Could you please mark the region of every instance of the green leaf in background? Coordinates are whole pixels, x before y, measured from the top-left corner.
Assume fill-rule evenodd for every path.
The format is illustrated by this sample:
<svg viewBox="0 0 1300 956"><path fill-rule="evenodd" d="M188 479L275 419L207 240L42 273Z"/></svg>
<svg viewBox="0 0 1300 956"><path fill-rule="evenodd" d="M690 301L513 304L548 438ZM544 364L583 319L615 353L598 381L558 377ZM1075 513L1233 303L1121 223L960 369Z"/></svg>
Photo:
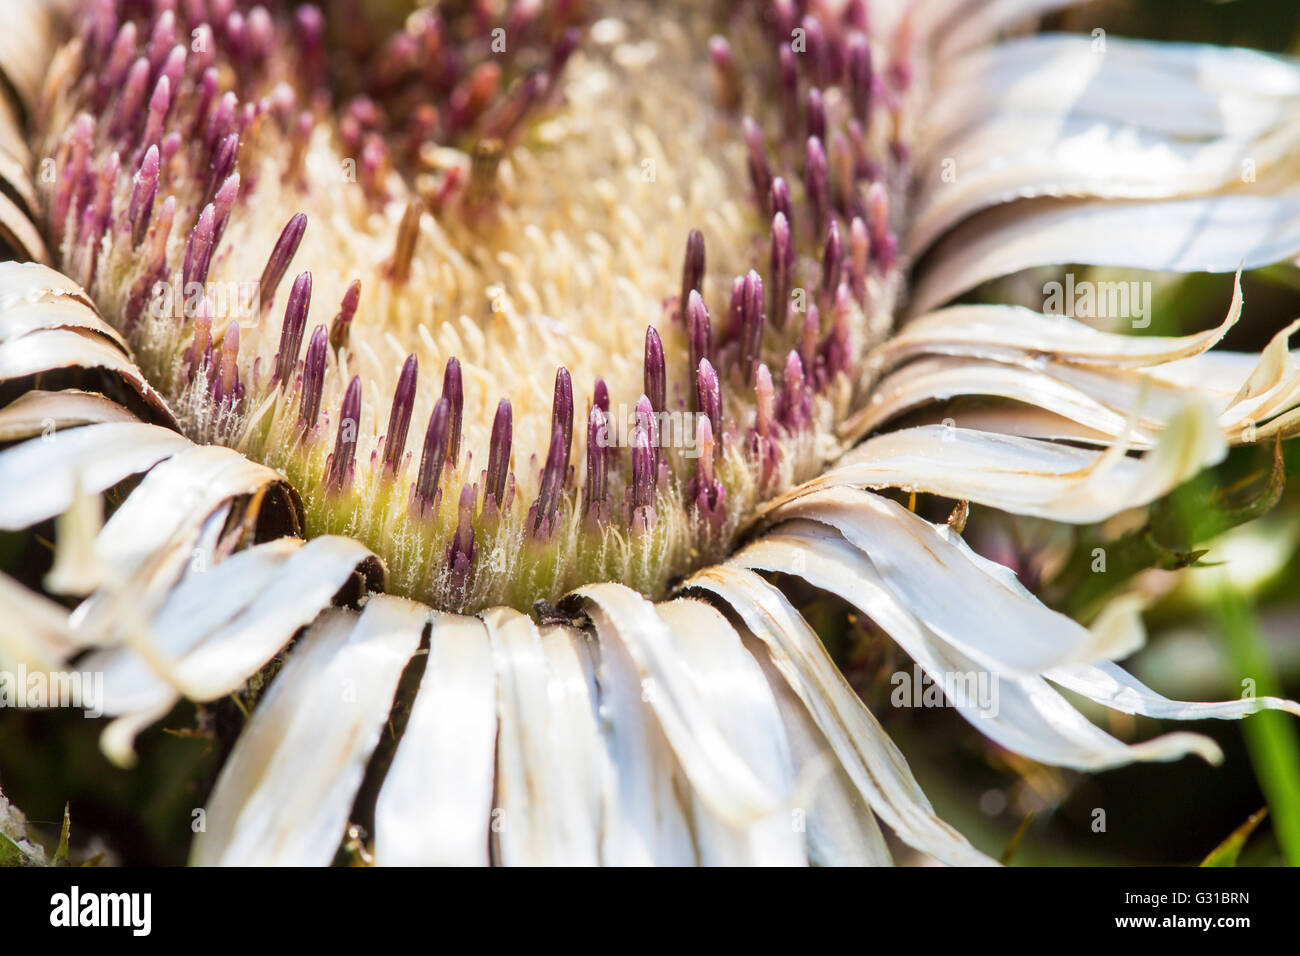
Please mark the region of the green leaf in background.
<svg viewBox="0 0 1300 956"><path fill-rule="evenodd" d="M1267 514L1279 501L1285 486L1285 464L1279 442L1274 445L1271 466L1254 468L1240 479L1222 488L1219 479L1204 473L1190 480L1151 506L1146 524L1111 541L1104 541L1095 535L1082 532L1068 561L1049 586L1049 603L1083 623L1089 621L1106 602L1127 587L1138 573L1154 568L1165 570L1208 566L1199 560L1208 552L1195 547L1230 529ZM1106 554L1105 573L1094 572L1094 549L1101 546Z"/></svg>
<svg viewBox="0 0 1300 956"><path fill-rule="evenodd" d="M1244 720L1242 730L1257 777L1272 813L1277 840L1288 863L1300 867L1300 739L1294 727L1294 717L1279 711L1262 711ZM1279 682L1264 646L1256 618L1242 595L1226 585L1220 591L1215 611L1228 653L1236 671L1243 679L1253 681L1251 692L1257 696L1276 695Z"/></svg>
<svg viewBox="0 0 1300 956"><path fill-rule="evenodd" d="M1235 867L1246 842L1263 819L1267 816L1268 810L1264 807L1254 813L1213 850L1201 861L1200 867Z"/></svg>
<svg viewBox="0 0 1300 956"><path fill-rule="evenodd" d="M44 849L29 838L25 816L0 792L0 867L39 866L46 865Z"/></svg>
<svg viewBox="0 0 1300 956"><path fill-rule="evenodd" d="M51 865L57 866L68 864L70 828L70 803L65 803L64 811L59 840Z"/></svg>

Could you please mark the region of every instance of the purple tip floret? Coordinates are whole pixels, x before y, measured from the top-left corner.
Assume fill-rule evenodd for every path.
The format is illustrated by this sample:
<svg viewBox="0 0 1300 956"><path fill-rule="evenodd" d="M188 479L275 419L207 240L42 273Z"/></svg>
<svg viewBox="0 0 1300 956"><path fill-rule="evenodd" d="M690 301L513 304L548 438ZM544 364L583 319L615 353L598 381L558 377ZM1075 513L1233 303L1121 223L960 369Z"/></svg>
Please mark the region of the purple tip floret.
<svg viewBox="0 0 1300 956"><path fill-rule="evenodd" d="M743 279L739 324L742 353L742 370L746 382L752 382L755 363L760 359L764 324L763 307L763 284L761 278L756 271L750 270Z"/></svg>
<svg viewBox="0 0 1300 956"><path fill-rule="evenodd" d="M698 229L692 229L688 236L683 264L681 289L679 301L682 304L678 308L685 309L691 291L702 292L705 267L705 247L703 235Z"/></svg>
<svg viewBox="0 0 1300 956"><path fill-rule="evenodd" d="M147 58L139 57L132 64L128 71L125 83L108 130L111 136L119 137L131 130L144 105L150 73L150 66Z"/></svg>
<svg viewBox="0 0 1300 956"><path fill-rule="evenodd" d="M535 535L548 536L554 527L559 507L567 463L567 451L562 430L554 427L552 434L546 461L542 470L539 493L530 513L532 531Z"/></svg>
<svg viewBox="0 0 1300 956"><path fill-rule="evenodd" d="M809 136L806 142L805 154L804 179L805 189L813 215L813 227L816 233L820 233L825 229L829 207L829 185L827 157L821 139L815 136Z"/></svg>
<svg viewBox="0 0 1300 956"><path fill-rule="evenodd" d="M554 388L552 428L562 436L564 454L562 470L567 469L572 438L574 411L573 389L569 371L561 366L557 371Z"/></svg>
<svg viewBox="0 0 1300 956"><path fill-rule="evenodd" d="M395 473L401 464L401 459L404 452L417 389L418 377L418 361L413 353L405 361L395 388L386 437L384 444L384 466L386 472Z"/></svg>
<svg viewBox="0 0 1300 956"><path fill-rule="evenodd" d="M747 148L748 158L747 163L751 184L759 203L770 204L770 194L772 183L772 174L762 133L757 124L749 117L745 117L742 123L743 133ZM770 213L770 209L764 208L764 212Z"/></svg>
<svg viewBox="0 0 1300 956"><path fill-rule="evenodd" d="M456 357L451 357L446 364L442 389L442 396L448 400L449 424L447 450L447 459L453 467L459 462L459 454L461 443L463 408L464 403L461 365Z"/></svg>
<svg viewBox="0 0 1300 956"><path fill-rule="evenodd" d="M503 507L512 443L512 408L509 401L504 399L499 402L492 429L486 480L485 496L491 496L499 507Z"/></svg>
<svg viewBox="0 0 1300 956"><path fill-rule="evenodd" d="M337 349L342 347L347 341L349 327L355 315L359 302L361 287L360 280L354 280L345 292L339 311L331 322L329 333L329 341L332 348Z"/></svg>
<svg viewBox="0 0 1300 956"><path fill-rule="evenodd" d="M476 554L473 523L476 497L476 490L473 484L465 484L462 488L458 505L458 514L456 530L448 546L446 555L453 601L458 604L463 603L467 594L470 577L470 570Z"/></svg>
<svg viewBox="0 0 1300 956"><path fill-rule="evenodd" d="M720 384L717 373L707 359L702 359L698 368L696 386L698 411L709 419L715 436L721 436L721 407Z"/></svg>
<svg viewBox="0 0 1300 956"><path fill-rule="evenodd" d="M844 255L844 249L840 231L837 221L832 219L828 225L826 239L823 250L822 287L823 292L829 295L837 289L840 283L841 267Z"/></svg>
<svg viewBox="0 0 1300 956"><path fill-rule="evenodd" d="M184 285L188 288L191 282L205 283L214 248L215 212L214 206L209 202L203 209L188 242L184 261L183 276Z"/></svg>
<svg viewBox="0 0 1300 956"><path fill-rule="evenodd" d="M350 485L353 473L360 420L361 396L361 382L359 376L353 376L346 391L341 407L336 439L327 472L326 487L336 491L344 490Z"/></svg>
<svg viewBox="0 0 1300 956"><path fill-rule="evenodd" d="M421 513L434 505L443 469L449 421L449 409L447 399L443 396L436 404L430 417L424 441L420 466L414 491L414 506L417 513Z"/></svg>
<svg viewBox="0 0 1300 956"><path fill-rule="evenodd" d="M863 34L855 32L850 38L848 45L848 86L855 116L864 127L868 125L871 105L872 85L872 56L869 43Z"/></svg>
<svg viewBox="0 0 1300 956"><path fill-rule="evenodd" d="M816 87L811 87L808 92L807 103L807 131L809 136L824 140L826 135L826 115L823 95L820 89Z"/></svg>
<svg viewBox="0 0 1300 956"><path fill-rule="evenodd" d="M158 191L159 165L159 151L157 145L150 145L143 156L139 169L134 178L132 193L128 209L128 222L130 227L133 246L138 246L143 241Z"/></svg>
<svg viewBox="0 0 1300 956"><path fill-rule="evenodd" d="M871 251L878 266L883 270L890 268L894 262L897 246L897 239L890 230L888 197L883 184L877 181L869 187L867 198L871 244Z"/></svg>
<svg viewBox="0 0 1300 956"><path fill-rule="evenodd" d="M592 407L588 424L586 507L588 512L604 503L607 493L608 460L610 440L608 432L608 420L605 412L598 407Z"/></svg>
<svg viewBox="0 0 1300 956"><path fill-rule="evenodd" d="M782 119L783 132L787 138L796 137L798 128L798 95L799 77L796 56L789 45L785 44L780 47L778 55L780 112Z"/></svg>
<svg viewBox="0 0 1300 956"><path fill-rule="evenodd" d="M648 326L646 330L644 353L644 388L654 410L659 411L664 410L666 395L666 367L664 351L659 334L653 326Z"/></svg>
<svg viewBox="0 0 1300 956"><path fill-rule="evenodd" d="M632 466L632 499L634 508L653 506L655 497L656 471L654 460L653 440L644 427L638 424L633 431L631 456Z"/></svg>
<svg viewBox="0 0 1300 956"><path fill-rule="evenodd" d="M307 218L305 214L299 213L293 217L283 229L275 244L262 273L259 286L262 309L269 307L279 284L300 244L307 225Z"/></svg>
<svg viewBox="0 0 1300 956"><path fill-rule="evenodd" d="M235 172L228 176L214 195L213 202L215 214L214 245L219 244L238 195L241 181L239 173Z"/></svg>
<svg viewBox="0 0 1300 956"><path fill-rule="evenodd" d="M793 225L791 201L788 183L783 177L777 176L772 181L770 201L772 214L781 213L785 218L789 228L793 233Z"/></svg>
<svg viewBox="0 0 1300 956"><path fill-rule="evenodd" d="M795 260L795 253L787 217L778 211L773 218L771 230L770 267L771 278L770 289L769 316L776 328L781 329L785 325L792 272Z"/></svg>
<svg viewBox="0 0 1300 956"><path fill-rule="evenodd" d="M144 133L140 141L145 144L155 144L160 140L165 117L171 105L171 84L167 76L163 76L158 79L150 99Z"/></svg>
<svg viewBox="0 0 1300 956"><path fill-rule="evenodd" d="M328 351L328 334L324 325L317 325L310 340L304 361L303 380L298 419L300 428L309 429L315 426L320 410L324 377Z"/></svg>
<svg viewBox="0 0 1300 956"><path fill-rule="evenodd" d="M312 288L312 277L310 272L303 272L295 279L288 299L272 381L279 384L282 391L286 387L296 364L307 320Z"/></svg>
<svg viewBox="0 0 1300 956"><path fill-rule="evenodd" d="M688 298L686 312L686 330L689 346L690 368L697 369L701 361L710 359L712 355L711 326L708 312L698 292L692 292Z"/></svg>

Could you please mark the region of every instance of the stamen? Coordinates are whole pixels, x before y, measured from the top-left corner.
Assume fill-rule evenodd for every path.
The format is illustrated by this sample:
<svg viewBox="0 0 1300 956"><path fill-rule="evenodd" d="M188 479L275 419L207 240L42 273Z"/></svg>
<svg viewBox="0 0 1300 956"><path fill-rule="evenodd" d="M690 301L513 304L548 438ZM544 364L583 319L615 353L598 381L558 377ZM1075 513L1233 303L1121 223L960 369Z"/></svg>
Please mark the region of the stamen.
<svg viewBox="0 0 1300 956"><path fill-rule="evenodd" d="M457 358L451 357L446 364L442 389L442 397L448 401L449 423L447 450L447 462L454 467L458 463L461 443L463 408L464 402L461 366Z"/></svg>
<svg viewBox="0 0 1300 956"><path fill-rule="evenodd" d="M239 327L237 323L231 323L226 328L221 341L221 354L219 371L211 384L213 403L219 405L226 401L233 406L238 400L238 374L237 363L239 347Z"/></svg>
<svg viewBox="0 0 1300 956"><path fill-rule="evenodd" d="M893 264L895 258L897 243L896 237L890 232L888 198L884 185L878 181L869 186L867 198L870 221L870 232L872 252L876 262L882 270L890 268Z"/></svg>
<svg viewBox="0 0 1300 956"><path fill-rule="evenodd" d="M109 128L110 137L119 137L128 131L139 115L144 103L146 88L150 74L150 66L147 58L139 57L131 65Z"/></svg>
<svg viewBox="0 0 1300 956"><path fill-rule="evenodd" d="M778 404L778 418L787 429L794 429L806 426L811 420L810 398L805 387L803 363L796 351L790 351L787 356L783 381L783 391Z"/></svg>
<svg viewBox="0 0 1300 956"><path fill-rule="evenodd" d="M151 97L143 136L141 142L147 144L153 144L159 142L165 116L171 105L171 89L168 77L163 76L158 79Z"/></svg>
<svg viewBox="0 0 1300 956"><path fill-rule="evenodd" d="M308 430L314 427L318 418L321 404L328 345L328 334L324 325L317 325L310 340L304 361L302 393L300 401L298 422L301 429Z"/></svg>
<svg viewBox="0 0 1300 956"><path fill-rule="evenodd" d="M805 316L801 330L799 349L799 354L805 370L814 370L820 332L820 317L818 307L811 303Z"/></svg>
<svg viewBox="0 0 1300 956"><path fill-rule="evenodd" d="M190 136L196 136L207 121L219 88L219 73L215 67L210 66L203 70L198 86L197 98L195 103L192 123L189 130ZM211 49L210 44L214 42L209 32L205 39ZM198 30L206 29L206 24ZM196 42L201 38L196 37Z"/></svg>
<svg viewBox="0 0 1300 956"><path fill-rule="evenodd" d="M703 235L698 229L692 229L688 236L682 271L682 282L678 309L685 309L691 292L701 292L705 267L705 248Z"/></svg>
<svg viewBox="0 0 1300 956"><path fill-rule="evenodd" d="M421 201L412 199L408 203L398 227L394 250L389 266L389 278L396 283L404 283L409 276L411 264L417 243L422 206Z"/></svg>
<svg viewBox="0 0 1300 956"><path fill-rule="evenodd" d="M809 136L824 140L826 133L826 117L823 94L820 89L814 86L809 89L807 101L807 131Z"/></svg>
<svg viewBox="0 0 1300 956"><path fill-rule="evenodd" d="M634 509L653 505L656 475L653 440L643 424L638 423L634 428L632 439L631 461L632 465L632 499Z"/></svg>
<svg viewBox="0 0 1300 956"><path fill-rule="evenodd" d="M644 388L654 411L664 411L666 396L666 361L660 336L654 326L647 326L645 338L644 357Z"/></svg>
<svg viewBox="0 0 1300 956"><path fill-rule="evenodd" d="M715 435L721 435L721 407L720 384L717 373L707 359L702 359L699 365L697 375L697 407L700 413L709 419Z"/></svg>
<svg viewBox="0 0 1300 956"><path fill-rule="evenodd" d="M134 58L137 47L137 28L133 22L127 21L118 31L113 43L97 89L97 105L102 109L111 95L121 89Z"/></svg>
<svg viewBox="0 0 1300 956"><path fill-rule="evenodd" d="M205 283L214 247L213 243L215 224L215 209L210 203L204 206L197 223L188 241L183 270L183 282L187 289L193 281L201 285Z"/></svg>
<svg viewBox="0 0 1300 956"><path fill-rule="evenodd" d="M828 175L827 159L821 139L813 135L807 138L805 153L804 180L806 194L813 214L813 227L816 233L821 233L826 227L829 206Z"/></svg>
<svg viewBox="0 0 1300 956"><path fill-rule="evenodd" d="M761 278L756 271L750 270L743 279L741 311L741 320L739 325L742 351L742 372L747 383L753 382L754 366L761 354L764 320L763 311L763 286Z"/></svg>
<svg viewBox="0 0 1300 956"><path fill-rule="evenodd" d="M861 122L864 128L868 125L871 106L872 80L872 55L868 40L861 32L855 32L850 38L848 44L848 84L855 117Z"/></svg>
<svg viewBox="0 0 1300 956"><path fill-rule="evenodd" d="M285 389L297 361L302 338L304 333L311 296L312 277L310 272L303 272L295 279L288 300L271 384L278 384L281 390Z"/></svg>
<svg viewBox="0 0 1300 956"><path fill-rule="evenodd" d="M689 346L690 368L698 369L700 362L711 358L711 328L708 312L698 292L692 291L687 299L686 320L686 329Z"/></svg>
<svg viewBox="0 0 1300 956"><path fill-rule="evenodd" d="M215 194L213 201L216 222L213 241L214 247L219 244L238 196L241 179L239 173L236 172L227 177Z"/></svg>
<svg viewBox="0 0 1300 956"><path fill-rule="evenodd" d="M554 388L552 430L557 431L562 435L564 452L561 472L567 470L572 437L574 410L573 390L570 375L566 368L560 367L557 371Z"/></svg>
<svg viewBox="0 0 1300 956"><path fill-rule="evenodd" d="M209 119L204 138L204 151L210 154L214 152L217 146L233 129L238 108L238 98L234 93L228 91L221 98Z"/></svg>
<svg viewBox="0 0 1300 956"><path fill-rule="evenodd" d="M794 53L788 43L783 43L778 52L779 94L783 132L787 140L797 136L798 126L798 87L799 83L798 68Z"/></svg>
<svg viewBox="0 0 1300 956"><path fill-rule="evenodd" d="M758 366L756 376L756 416L755 423L758 433L765 438L772 434L775 415L775 392L770 371L764 362Z"/></svg>
<svg viewBox="0 0 1300 956"><path fill-rule="evenodd" d="M453 602L458 605L464 602L470 578L470 570L476 554L473 523L476 495L475 486L467 483L462 488L458 505L458 517L456 529L446 553Z"/></svg>
<svg viewBox="0 0 1300 956"><path fill-rule="evenodd" d="M647 396L642 395L638 401L635 410L635 417L636 427L640 428L645 432L649 439L656 476L658 472L658 464L660 456L658 427L654 411Z"/></svg>
<svg viewBox="0 0 1300 956"><path fill-rule="evenodd" d="M770 265L771 280L770 299L768 311L770 319L777 329L782 329L785 325L789 302L791 275L795 260L795 253L788 221L784 213L778 211L773 218L771 232Z"/></svg>
<svg viewBox="0 0 1300 956"><path fill-rule="evenodd" d="M421 463L414 491L413 508L418 515L435 505L443 468L450 413L447 400L444 396L438 400L430 417L423 446Z"/></svg>
<svg viewBox="0 0 1300 956"><path fill-rule="evenodd" d="M837 220L832 219L829 223L823 253L822 291L828 295L838 288L840 281L841 267L844 253L842 240Z"/></svg>
<svg viewBox="0 0 1300 956"><path fill-rule="evenodd" d="M418 378L418 361L413 353L405 361L394 392L387 433L384 442L384 468L387 473L395 474L401 463L413 410Z"/></svg>
<svg viewBox="0 0 1300 956"><path fill-rule="evenodd" d="M509 401L503 399L499 403L491 432L486 480L485 499L489 496L493 499L498 507L504 507L504 498L509 467L512 438L512 408Z"/></svg>
<svg viewBox="0 0 1300 956"><path fill-rule="evenodd" d="M762 132L752 118L746 116L742 122L743 133L747 148L748 156L747 164L751 183L762 214L770 215L772 176Z"/></svg>
<svg viewBox="0 0 1300 956"><path fill-rule="evenodd" d="M558 428L553 428L550 444L546 461L542 471L538 496L530 512L531 529L534 534L548 535L554 527L554 519L558 512L564 476L567 465L568 450L565 445L563 432Z"/></svg>
<svg viewBox="0 0 1300 956"><path fill-rule="evenodd" d="M861 217L854 217L850 224L850 274L855 294L860 298L865 294L865 282L871 250L871 242L866 224Z"/></svg>
<svg viewBox="0 0 1300 956"><path fill-rule="evenodd" d="M608 420L604 411L598 407L592 407L588 424L586 509L589 513L594 507L598 507L606 500L609 445Z"/></svg>
<svg viewBox="0 0 1300 956"><path fill-rule="evenodd" d="M354 375L349 384L342 403L335 444L328 468L325 484L328 489L339 491L346 489L351 483L360 420L361 390L360 377Z"/></svg>
<svg viewBox="0 0 1300 956"><path fill-rule="evenodd" d="M788 184L783 177L777 176L772 181L770 202L773 216L778 212L784 215L793 238L793 223L791 201Z"/></svg>
<svg viewBox="0 0 1300 956"><path fill-rule="evenodd" d="M825 33L819 19L811 14L803 18L801 25L805 31L806 57L810 65L810 74L818 86L826 86L831 80L829 68L828 45Z"/></svg>
<svg viewBox="0 0 1300 956"><path fill-rule="evenodd" d="M188 379L204 364L209 352L211 343L211 302L205 295L200 301L193 322L193 334L191 346L185 356L182 370Z"/></svg>
<svg viewBox="0 0 1300 956"><path fill-rule="evenodd" d="M157 69L165 56L175 42L176 35L175 26L175 15L172 10L166 9L157 17L147 45L146 53L151 69Z"/></svg>
<svg viewBox="0 0 1300 956"><path fill-rule="evenodd" d="M347 340L349 327L355 315L359 302L361 284L359 279L353 281L345 292L340 309L332 321L329 332L330 347L336 350L343 347Z"/></svg>
<svg viewBox="0 0 1300 956"><path fill-rule="evenodd" d="M269 308L279 284L300 244L307 225L307 218L305 214L300 213L291 218L282 231L275 244L261 276L259 286L261 301L261 306L264 311Z"/></svg>
<svg viewBox="0 0 1300 956"><path fill-rule="evenodd" d="M709 40L708 45L713 71L715 93L721 107L727 111L734 111L739 107L741 100L741 92L739 76L734 56L727 40L723 36L714 35Z"/></svg>
<svg viewBox="0 0 1300 956"><path fill-rule="evenodd" d="M217 184L221 182L235 170L240 142L239 133L232 132L221 139L214 153L208 185L205 192L207 196L211 196Z"/></svg>
<svg viewBox="0 0 1300 956"><path fill-rule="evenodd" d="M695 505L698 514L714 536L720 532L726 520L725 487L715 476L713 465L716 452L716 442L712 426L708 418L700 417L696 427L696 445L699 455L696 461L696 473L688 491Z"/></svg>

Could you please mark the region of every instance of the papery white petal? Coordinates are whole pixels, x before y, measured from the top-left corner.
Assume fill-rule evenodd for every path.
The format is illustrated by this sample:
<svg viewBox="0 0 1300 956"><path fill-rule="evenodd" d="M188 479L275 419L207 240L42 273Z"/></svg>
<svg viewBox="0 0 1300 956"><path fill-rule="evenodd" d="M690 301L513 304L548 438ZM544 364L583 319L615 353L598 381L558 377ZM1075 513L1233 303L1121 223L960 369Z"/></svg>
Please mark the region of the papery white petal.
<svg viewBox="0 0 1300 956"><path fill-rule="evenodd" d="M963 718L1000 745L1043 763L1095 770L1139 760L1173 760L1193 752L1214 763L1223 756L1212 740L1197 734L1176 733L1128 746L1090 723L1040 677L1015 677L989 671L926 628L888 591L866 555L836 533L808 522L790 522L744 549L734 560L744 566L796 574L816 587L835 593L863 612L888 633L939 686Z"/></svg>
<svg viewBox="0 0 1300 956"><path fill-rule="evenodd" d="M727 564L706 569L690 579L690 585L714 591L735 609L755 637L762 641L782 678L803 705L865 803L908 844L953 865L993 863L969 845L964 836L938 818L899 751L835 666L819 639L779 590L745 568L750 554L748 549ZM800 560L792 551L787 555L793 568ZM798 547L816 548L815 542L803 542Z"/></svg>
<svg viewBox="0 0 1300 956"><path fill-rule="evenodd" d="M488 865L496 759L497 717L496 675L491 644L483 623L477 618L433 612L429 657L406 727L376 802L374 850L376 865Z"/></svg>
<svg viewBox="0 0 1300 956"><path fill-rule="evenodd" d="M737 826L731 821L718 818L703 801L695 800L696 839L703 865L802 865L808 863L801 836L793 825L792 813L796 782L784 726L776 702L758 664L744 648L736 631L717 610L699 601L680 599L658 604L655 610L668 625L674 642L721 731L770 792L786 798L786 805L752 824Z"/></svg>
<svg viewBox="0 0 1300 956"><path fill-rule="evenodd" d="M360 616L346 611L330 611L308 631L257 707L221 773L206 808L206 827L196 836L191 861L199 865L325 865L332 861L369 759L386 725L400 676L420 640L429 613L425 606L389 596L375 595Z"/></svg>

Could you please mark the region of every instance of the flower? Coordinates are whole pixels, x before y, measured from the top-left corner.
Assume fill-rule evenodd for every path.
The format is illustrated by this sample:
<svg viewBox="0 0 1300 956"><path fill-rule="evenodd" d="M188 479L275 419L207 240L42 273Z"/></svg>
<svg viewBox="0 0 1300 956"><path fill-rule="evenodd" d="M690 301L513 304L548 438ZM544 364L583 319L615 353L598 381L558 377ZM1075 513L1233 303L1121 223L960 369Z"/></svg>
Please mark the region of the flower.
<svg viewBox="0 0 1300 956"><path fill-rule="evenodd" d="M395 24L352 3L279 9L218 0L166 4L88 0L72 13L43 83L17 62L3 65L52 176L15 168L0 213L20 262L0 266L0 413L0 529L23 531L56 520L57 556L37 591L9 577L0 662L104 674L105 752L129 764L134 736L185 697L208 702L270 679L216 784L192 852L195 863L329 863L368 773L380 774L370 851L379 863L889 863L877 818L907 844L951 864L992 862L936 815L899 753L768 571L797 577L854 605L893 638L974 725L1002 746L1042 762L1086 769L1219 751L1209 739L1183 732L1128 746L1086 721L1052 684L1125 712L1188 720L1299 706L1269 697L1203 705L1166 700L1113 664L1142 638L1131 613L1104 613L1090 629L1046 607L1007 569L973 552L960 537L967 505L1084 524L1154 501L1243 441L1292 434L1300 379L1281 331L1258 360L1209 351L1242 312L1239 286L1222 327L1180 338L1131 337L1009 306L939 306L981 281L1035 264L1089 262L1225 271L1300 251L1293 223L1245 215L1260 196L1228 192L1243 149L1281 158L1278 99L1298 75L1280 60L1244 57L1245 81L1186 67L1233 53L1112 43L1103 62L1084 38L1042 36L991 44L1003 27L1055 3L989 4L948 32L942 4L838 3L740 5L719 20L691 5L630 4L599 20L581 3L417 9ZM1106 98L1141 71L1202 110L1175 121ZM892 488L959 501L952 521L935 526L881 492ZM1246 87L1266 105L1225 129L1214 106ZM976 417L942 405L959 394L994 398ZM24 3L35 37L53 36L45 5ZM952 678L997 690L990 702Z"/></svg>

